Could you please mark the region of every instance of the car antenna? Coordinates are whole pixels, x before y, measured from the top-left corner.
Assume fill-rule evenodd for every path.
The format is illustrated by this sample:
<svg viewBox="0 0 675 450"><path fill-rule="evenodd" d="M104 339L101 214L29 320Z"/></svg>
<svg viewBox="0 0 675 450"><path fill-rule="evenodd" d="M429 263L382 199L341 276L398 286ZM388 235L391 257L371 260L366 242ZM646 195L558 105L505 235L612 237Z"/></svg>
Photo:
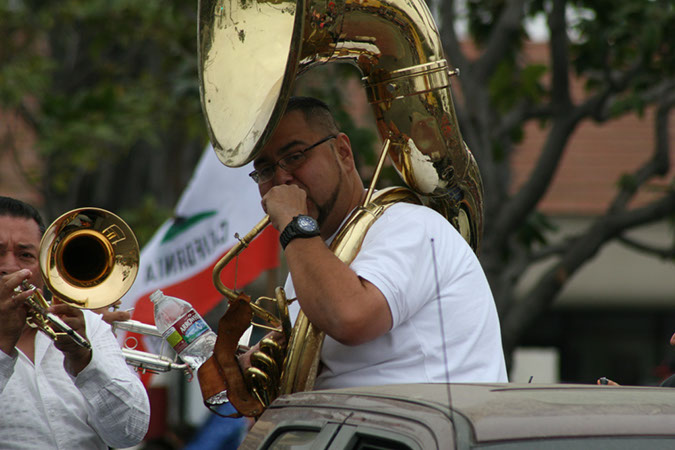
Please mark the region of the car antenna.
<svg viewBox="0 0 675 450"><path fill-rule="evenodd" d="M440 292L440 288L438 276L438 270L434 242L434 238L430 239L431 246L435 280L438 310L438 314L440 323L440 327L443 350L443 357L445 369L446 386L447 392L449 415L453 427L454 429L454 421L452 404L450 380L448 365L448 359L445 335L443 314L442 311L442 306Z"/></svg>

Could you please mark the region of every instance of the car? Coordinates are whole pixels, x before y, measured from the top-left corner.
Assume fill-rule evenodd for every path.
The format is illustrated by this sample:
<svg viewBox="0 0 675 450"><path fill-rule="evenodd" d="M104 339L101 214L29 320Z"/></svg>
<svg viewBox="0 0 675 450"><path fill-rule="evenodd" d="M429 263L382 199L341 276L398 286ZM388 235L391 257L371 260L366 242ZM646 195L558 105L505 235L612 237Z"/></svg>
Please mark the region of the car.
<svg viewBox="0 0 675 450"><path fill-rule="evenodd" d="M362 450L491 449L675 449L675 390L671 388L562 384L462 383L458 384L424 384L392 385L305 392L282 396L275 400L257 421L241 444L240 449L358 449Z"/></svg>

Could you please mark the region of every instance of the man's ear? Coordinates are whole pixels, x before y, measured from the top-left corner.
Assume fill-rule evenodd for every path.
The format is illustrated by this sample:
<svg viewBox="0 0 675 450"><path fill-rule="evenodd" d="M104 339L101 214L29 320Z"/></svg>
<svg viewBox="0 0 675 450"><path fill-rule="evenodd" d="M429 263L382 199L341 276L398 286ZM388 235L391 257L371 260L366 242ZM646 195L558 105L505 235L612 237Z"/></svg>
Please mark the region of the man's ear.
<svg viewBox="0 0 675 450"><path fill-rule="evenodd" d="M354 158L350 140L348 136L344 133L338 133L336 140L336 150L337 156L341 163L349 170L351 170L355 168Z"/></svg>

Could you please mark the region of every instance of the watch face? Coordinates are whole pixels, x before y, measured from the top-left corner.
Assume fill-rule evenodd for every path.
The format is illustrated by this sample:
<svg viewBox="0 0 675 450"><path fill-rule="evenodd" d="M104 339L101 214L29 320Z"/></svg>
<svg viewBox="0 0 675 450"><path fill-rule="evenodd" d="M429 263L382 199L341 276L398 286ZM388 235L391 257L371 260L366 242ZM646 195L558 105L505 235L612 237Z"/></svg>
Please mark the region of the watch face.
<svg viewBox="0 0 675 450"><path fill-rule="evenodd" d="M312 232L316 230L317 226L316 222L313 218L306 216L299 216L297 222L298 226L304 231L308 232Z"/></svg>

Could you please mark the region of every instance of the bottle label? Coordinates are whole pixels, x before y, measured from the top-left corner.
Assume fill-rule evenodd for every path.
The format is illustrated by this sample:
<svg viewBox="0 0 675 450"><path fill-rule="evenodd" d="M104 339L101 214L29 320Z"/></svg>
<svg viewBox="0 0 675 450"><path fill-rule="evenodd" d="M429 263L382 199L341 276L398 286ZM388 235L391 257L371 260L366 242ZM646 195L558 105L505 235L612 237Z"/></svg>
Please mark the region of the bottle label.
<svg viewBox="0 0 675 450"><path fill-rule="evenodd" d="M198 315L194 309L192 309L178 320L163 333L163 337L172 347L179 354L188 346L206 332L210 330L205 321Z"/></svg>

